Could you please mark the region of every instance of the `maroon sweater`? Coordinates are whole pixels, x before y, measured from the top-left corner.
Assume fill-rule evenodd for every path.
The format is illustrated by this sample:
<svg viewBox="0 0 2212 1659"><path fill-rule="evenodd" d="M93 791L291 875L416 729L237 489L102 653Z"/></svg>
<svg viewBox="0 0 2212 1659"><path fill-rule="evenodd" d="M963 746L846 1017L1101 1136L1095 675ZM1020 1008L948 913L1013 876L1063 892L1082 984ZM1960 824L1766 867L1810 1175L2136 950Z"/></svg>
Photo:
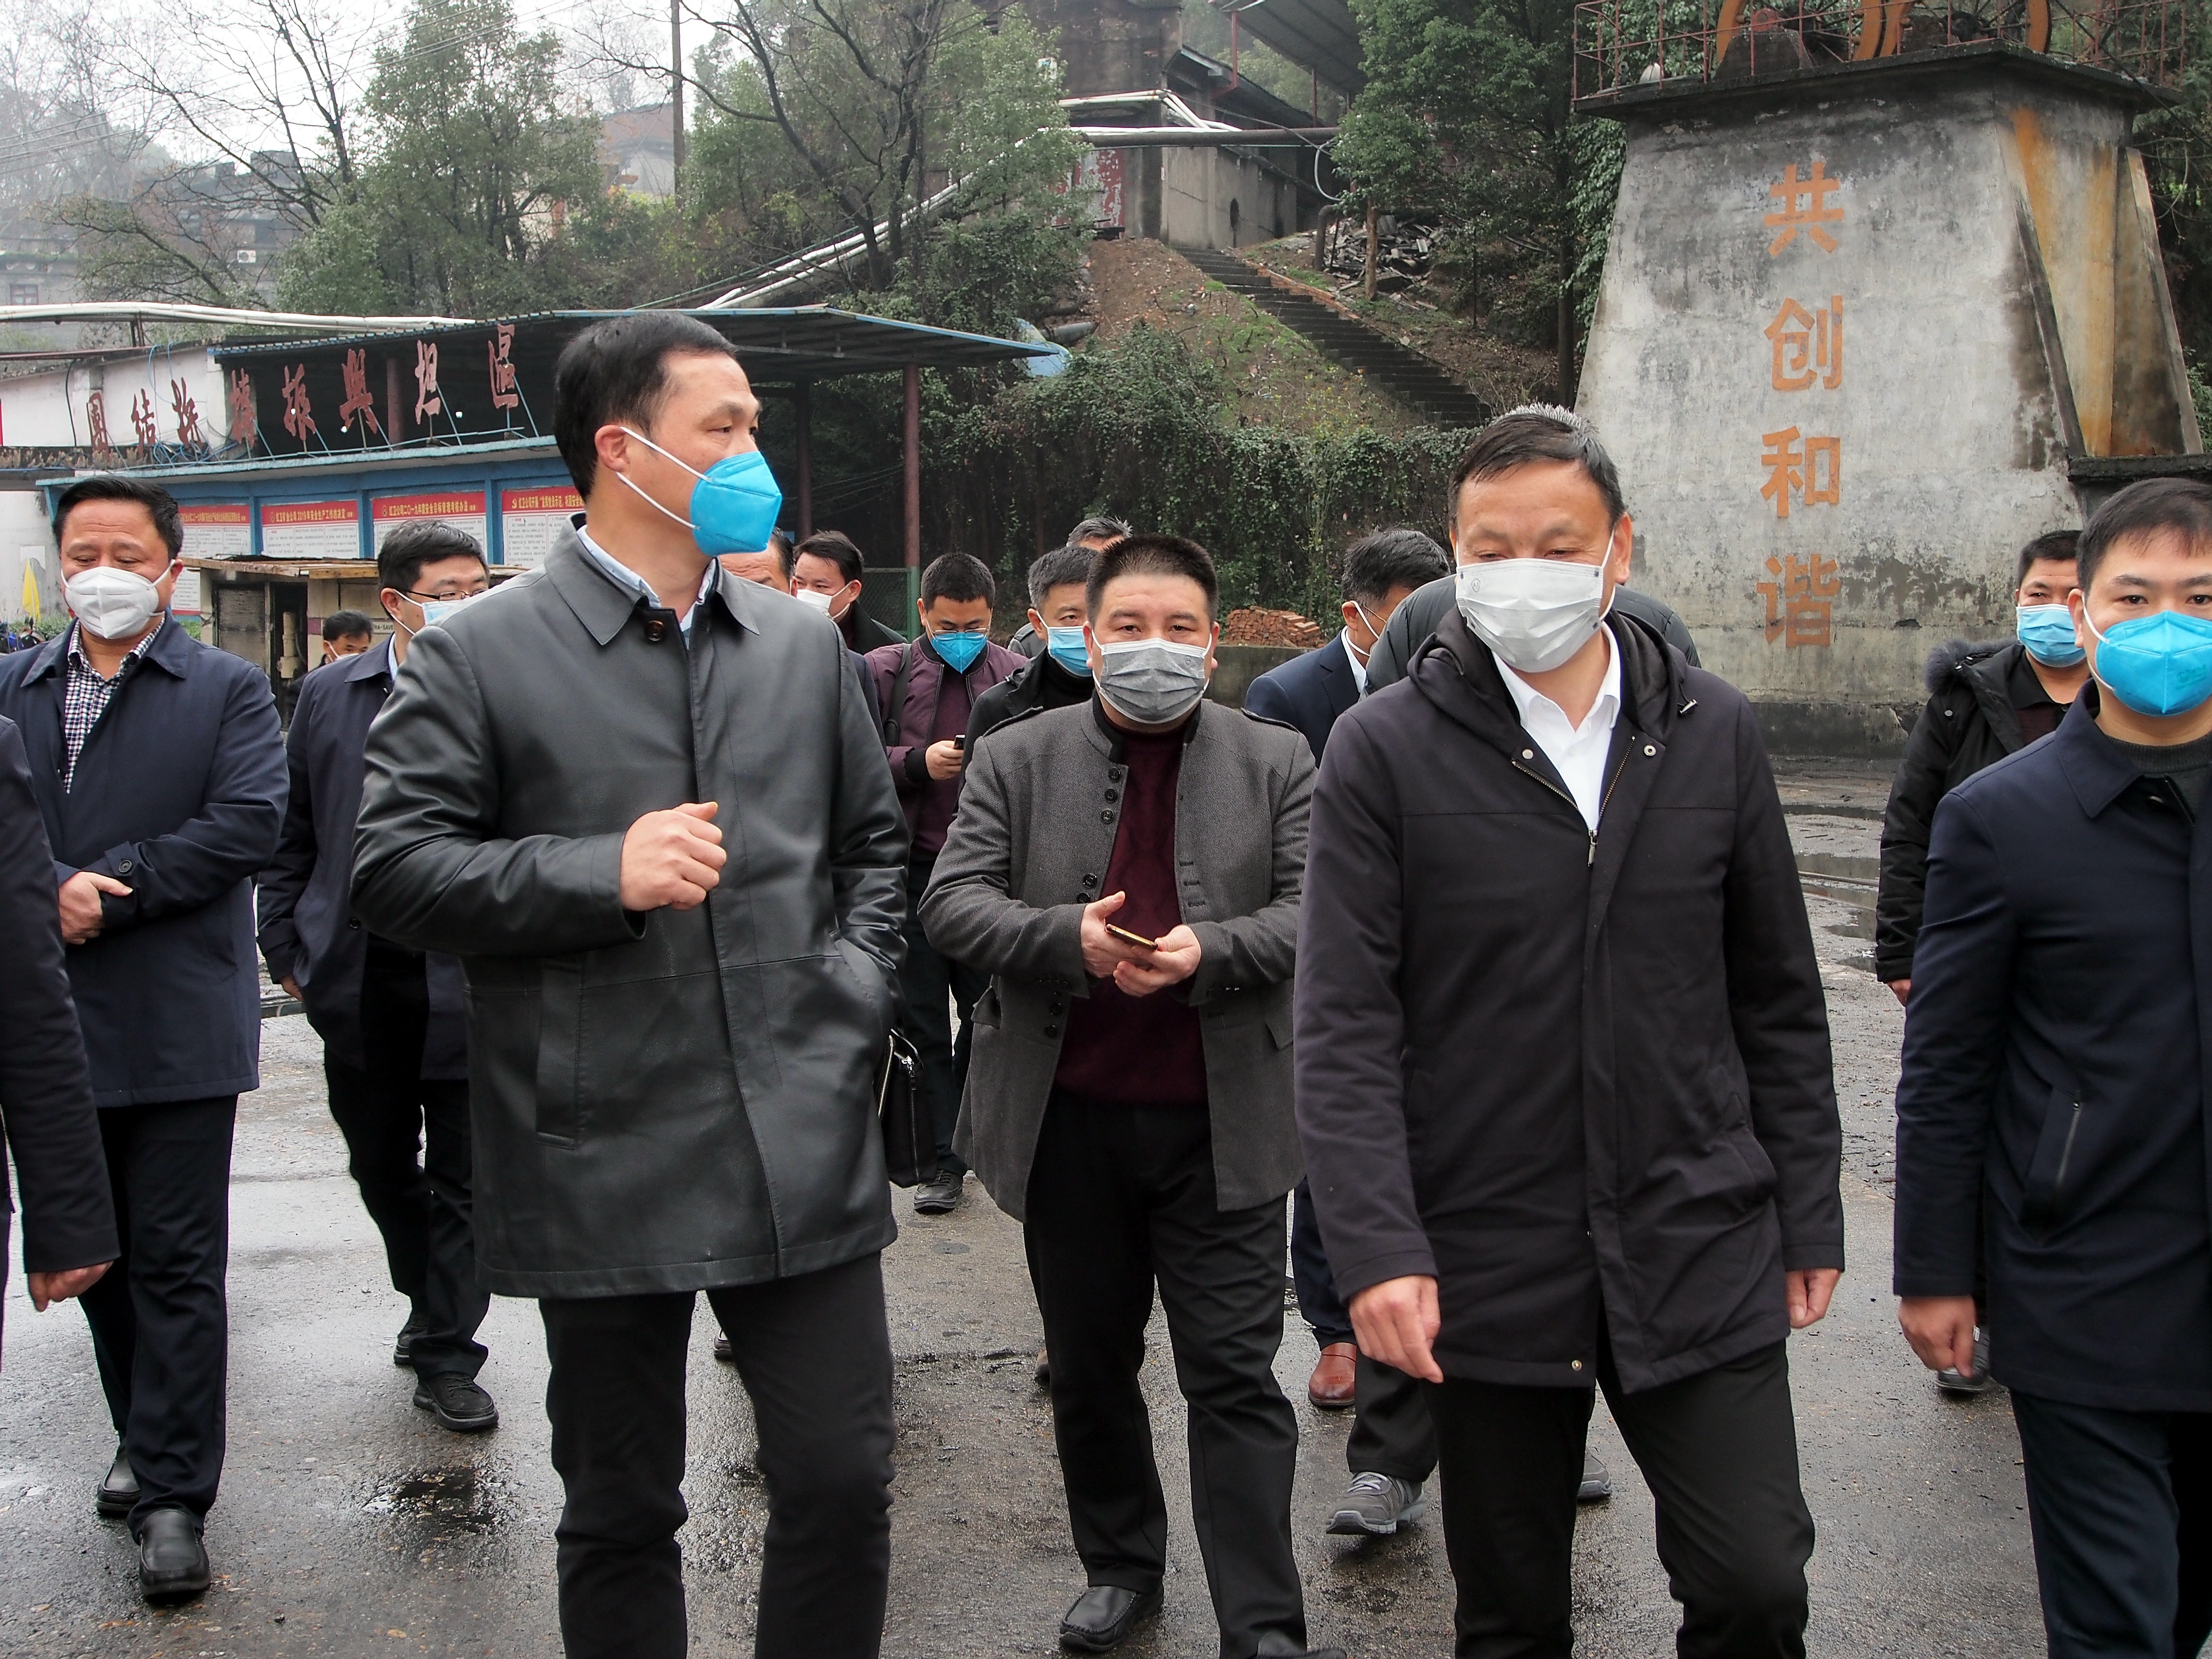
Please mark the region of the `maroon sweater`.
<svg viewBox="0 0 2212 1659"><path fill-rule="evenodd" d="M1073 999L1055 1079L1056 1085L1077 1096L1143 1105L1204 1105L1207 1096L1200 1017L1184 1002L1181 985L1137 998L1126 994L1109 979L1090 981L1088 999ZM1139 736L1115 732L1126 775L1120 821L1102 892L1127 895L1113 923L1156 939L1181 923L1175 868L1175 816L1180 768L1190 726L1169 735Z"/></svg>

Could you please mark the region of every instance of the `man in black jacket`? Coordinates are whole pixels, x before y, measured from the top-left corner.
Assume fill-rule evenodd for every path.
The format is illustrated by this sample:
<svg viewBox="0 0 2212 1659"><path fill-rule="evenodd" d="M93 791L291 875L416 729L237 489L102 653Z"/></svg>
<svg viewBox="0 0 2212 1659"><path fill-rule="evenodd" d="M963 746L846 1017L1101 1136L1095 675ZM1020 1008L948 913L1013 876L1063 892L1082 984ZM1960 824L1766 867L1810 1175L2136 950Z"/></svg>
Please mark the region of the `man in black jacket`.
<svg viewBox="0 0 2212 1659"><path fill-rule="evenodd" d="M140 1547L140 1590L153 1601L194 1596L210 1582L201 1525L220 1488L226 1430L228 1194L237 1095L258 1087L260 969L253 942L252 879L275 852L288 790L282 738L269 678L252 664L193 640L166 611L181 568L181 516L168 493L140 479L99 476L75 483L58 497L55 525L73 623L59 640L0 661L0 713L19 726L52 853L56 898L124 1250L114 1268L82 1298L119 1448L94 1494L100 1513L128 1518Z"/></svg>
<svg viewBox="0 0 2212 1659"><path fill-rule="evenodd" d="M118 1253L112 1198L80 1031L71 1002L58 912L52 890L52 857L20 734L12 721L0 718L0 935L9 945L0 954L0 1121L15 1164L21 1198L22 1250L30 1296L37 1310L87 1291L98 1282ZM0 1170L0 1199L15 1207ZM0 1252L0 1291L5 1288L6 1261Z"/></svg>
<svg viewBox="0 0 2212 1659"><path fill-rule="evenodd" d="M1966 777L2055 730L2089 676L2085 653L2075 641L2067 598L2075 585L2076 532L2062 530L2035 538L2019 552L2014 639L1978 646L1954 641L1930 655L1925 670L1929 697L1915 726L1891 792L1885 817L1876 915L1875 970L1903 1005L1910 994L1914 950L1920 927L1929 836L1938 801Z"/></svg>
<svg viewBox="0 0 2212 1659"><path fill-rule="evenodd" d="M1812 1525L1799 1486L1784 1337L1823 1316L1844 1260L1839 1132L1819 970L1779 802L1749 702L1630 618L1603 614L1627 567L1632 532L1612 465L1585 422L1562 410L1501 416L1471 445L1453 485L1457 601L1404 682L1366 700L1336 723L1316 796L1296 992L1297 1111L1324 1239L1364 1352L1424 1379L1439 1440L1460 1657L1568 1655L1574 1503L1595 1384L1654 1492L1660 1553L1683 1611L1683 1659L1802 1655Z"/></svg>
<svg viewBox="0 0 2212 1659"><path fill-rule="evenodd" d="M471 1157L465 997L459 963L453 956L409 950L363 927L350 902L350 879L369 726L384 705L414 635L489 589L483 550L467 533L432 520L396 528L378 550L380 599L395 631L369 652L341 659L308 676L298 696L288 740L289 795L279 849L258 883L259 940L271 976L302 1003L324 1044L328 1105L348 1144L350 1172L384 1243L392 1285L410 1304L392 1356L417 1376L413 1401L455 1433L495 1428L497 1408L475 1379L487 1352L474 1339L489 1302L477 1281L471 1215Z"/></svg>
<svg viewBox="0 0 2212 1659"><path fill-rule="evenodd" d="M837 625L849 649L862 656L879 646L901 644L903 636L866 612L860 605L864 571L863 551L844 533L829 529L814 532L795 544L787 574L794 597L813 592L827 602L823 607Z"/></svg>
<svg viewBox="0 0 2212 1659"><path fill-rule="evenodd" d="M1978 1259L1986 1256L1988 1363L2010 1390L2022 1451L2042 1603L2052 1659L2197 1655L2212 1628L2212 1057L2205 1016L2212 904L2212 488L2190 479L2133 484L2105 503L2081 534L2072 609L2094 674L2053 737L1984 769L1946 797L1936 812L1899 1087L1895 1276L1904 1331L1924 1364L1960 1369L1972 1363Z"/></svg>
<svg viewBox="0 0 2212 1659"><path fill-rule="evenodd" d="M966 733L966 752L972 757L985 732L1032 708L1056 708L1089 702L1094 690L1085 635L1086 584L1096 554L1091 547L1072 543L1035 559L1025 575L1030 603L1027 623L1047 645L1026 665L976 697Z"/></svg>

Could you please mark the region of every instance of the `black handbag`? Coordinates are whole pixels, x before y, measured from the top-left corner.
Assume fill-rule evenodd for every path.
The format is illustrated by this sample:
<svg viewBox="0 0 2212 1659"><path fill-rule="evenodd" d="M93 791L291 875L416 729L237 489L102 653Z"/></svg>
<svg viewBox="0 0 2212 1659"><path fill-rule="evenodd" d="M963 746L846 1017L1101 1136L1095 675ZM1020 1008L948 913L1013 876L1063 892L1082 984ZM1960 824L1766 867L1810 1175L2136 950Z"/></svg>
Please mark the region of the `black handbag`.
<svg viewBox="0 0 2212 1659"><path fill-rule="evenodd" d="M935 1177L938 1170L933 1125L925 1121L918 1089L918 1054L902 1036L895 1031L887 1036L884 1059L878 1085L878 1115L890 1182L900 1188L910 1188Z"/></svg>

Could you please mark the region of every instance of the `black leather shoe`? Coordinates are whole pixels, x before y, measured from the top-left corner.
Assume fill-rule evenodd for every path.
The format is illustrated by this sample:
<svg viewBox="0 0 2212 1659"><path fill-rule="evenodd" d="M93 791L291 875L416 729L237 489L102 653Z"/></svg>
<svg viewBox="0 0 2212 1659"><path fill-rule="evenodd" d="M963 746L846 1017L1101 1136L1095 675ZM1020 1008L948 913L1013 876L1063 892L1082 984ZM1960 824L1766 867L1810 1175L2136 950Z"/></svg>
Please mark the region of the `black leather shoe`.
<svg viewBox="0 0 2212 1659"><path fill-rule="evenodd" d="M469 1377L455 1373L442 1373L419 1381L414 1395L415 1406L431 1411L441 1426L459 1433L476 1433L496 1428L499 1420L496 1408L489 1395Z"/></svg>
<svg viewBox="0 0 2212 1659"><path fill-rule="evenodd" d="M934 1215L949 1213L958 1208L963 1195L963 1176L945 1172L920 1184L915 1188L913 1206L916 1214Z"/></svg>
<svg viewBox="0 0 2212 1659"><path fill-rule="evenodd" d="M1109 1651L1127 1638L1137 1623L1160 1612L1163 1596L1159 1590L1139 1591L1116 1586L1092 1586L1078 1597L1061 1623L1059 1639L1064 1650L1097 1654Z"/></svg>
<svg viewBox="0 0 2212 1659"><path fill-rule="evenodd" d="M151 1511L139 1529L141 1593L149 1603L188 1600L205 1591L210 1584L210 1568L198 1521L186 1510L166 1506Z"/></svg>
<svg viewBox="0 0 2212 1659"><path fill-rule="evenodd" d="M99 1515L110 1518L120 1518L127 1516L138 1500L140 1491L137 1480L123 1447L119 1443L111 1468L95 1486L95 1506Z"/></svg>
<svg viewBox="0 0 2212 1659"><path fill-rule="evenodd" d="M414 1340L428 1330L428 1323L426 1316L419 1311L412 1311L396 1338L393 1351L393 1363L396 1367L405 1368L411 1366L411 1346Z"/></svg>

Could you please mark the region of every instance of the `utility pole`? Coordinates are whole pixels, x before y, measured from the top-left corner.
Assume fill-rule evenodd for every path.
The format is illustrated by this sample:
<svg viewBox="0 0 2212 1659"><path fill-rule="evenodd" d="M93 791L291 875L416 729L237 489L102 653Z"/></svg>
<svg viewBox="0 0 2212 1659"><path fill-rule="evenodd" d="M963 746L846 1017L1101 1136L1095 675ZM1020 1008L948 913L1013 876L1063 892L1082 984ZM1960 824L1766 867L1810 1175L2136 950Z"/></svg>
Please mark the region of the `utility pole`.
<svg viewBox="0 0 2212 1659"><path fill-rule="evenodd" d="M671 194L680 206L682 175L684 167L686 138L684 112L684 74L681 36L681 0L670 0L672 149L673 179Z"/></svg>

